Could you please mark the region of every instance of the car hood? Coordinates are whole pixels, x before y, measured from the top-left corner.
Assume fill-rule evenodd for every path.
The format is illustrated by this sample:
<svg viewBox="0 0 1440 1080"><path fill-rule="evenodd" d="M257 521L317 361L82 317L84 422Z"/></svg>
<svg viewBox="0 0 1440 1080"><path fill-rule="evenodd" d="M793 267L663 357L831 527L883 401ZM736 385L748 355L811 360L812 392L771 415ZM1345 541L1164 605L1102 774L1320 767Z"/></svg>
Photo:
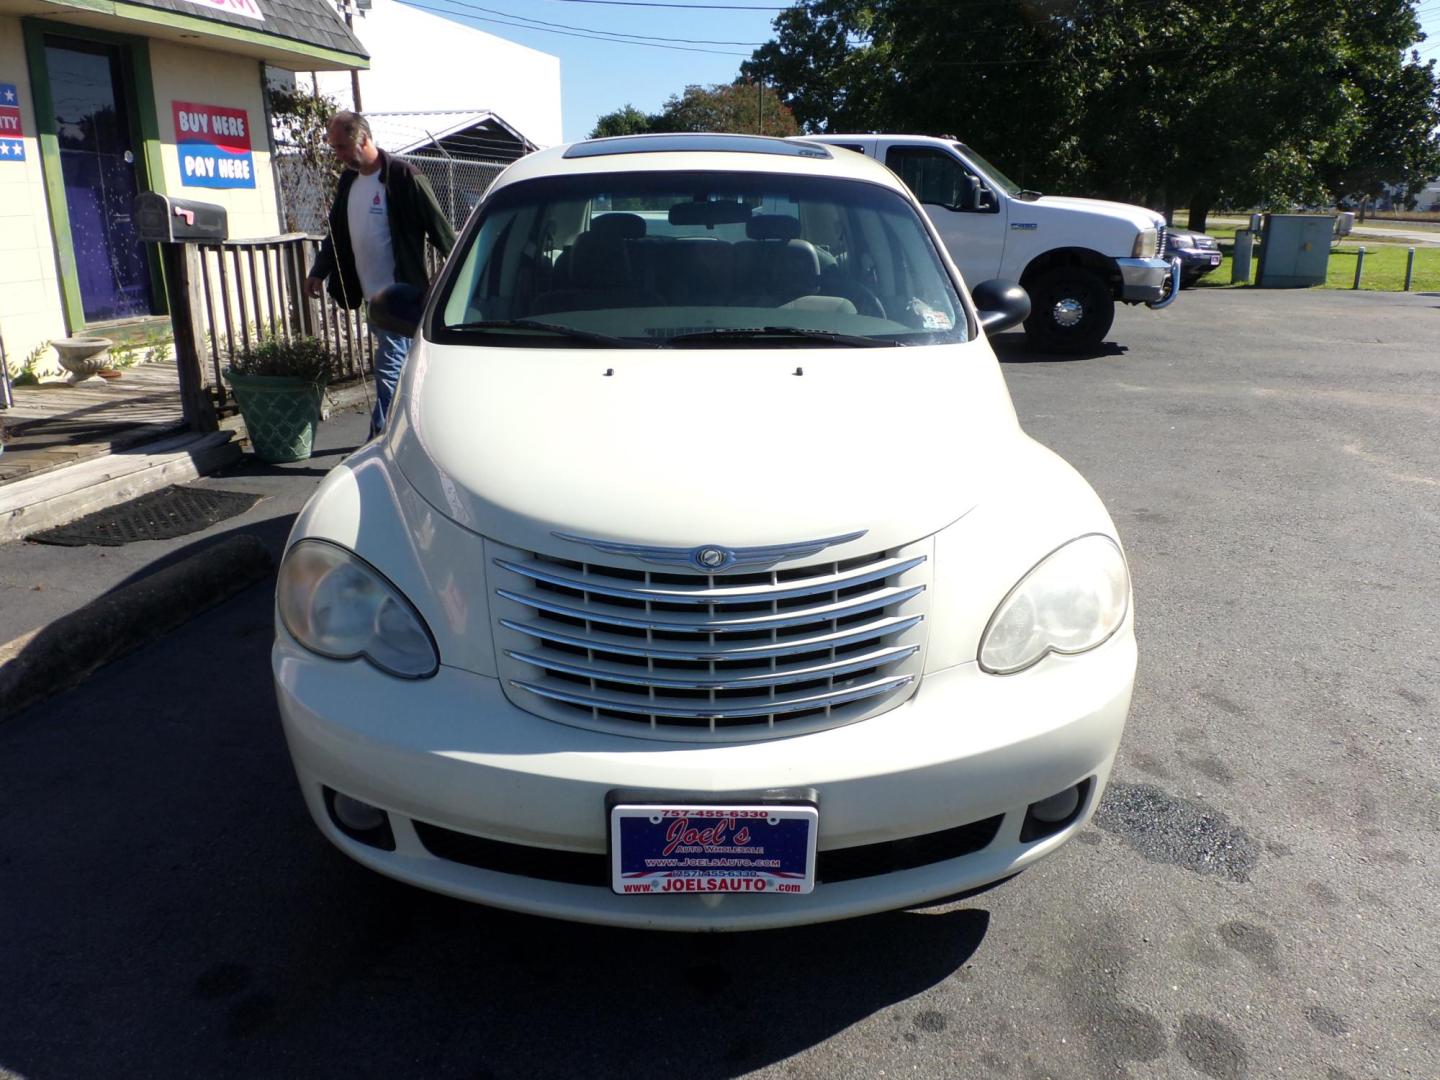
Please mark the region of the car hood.
<svg viewBox="0 0 1440 1080"><path fill-rule="evenodd" d="M555 533L650 546L767 545L865 533L851 543L830 548L834 558L889 548L931 534L968 512L999 477L1007 443L1023 440L1003 379L987 342L887 349L643 350L487 348L438 345L418 339L408 361L385 449L424 500L464 528L518 548L575 557L576 551Z"/></svg>
<svg viewBox="0 0 1440 1080"><path fill-rule="evenodd" d="M1069 213L1080 211L1111 220L1125 222L1138 230L1163 227L1164 217L1140 206L1080 197L1046 195L1022 205L1047 210L1052 209ZM1018 211L1023 217L1024 209Z"/></svg>

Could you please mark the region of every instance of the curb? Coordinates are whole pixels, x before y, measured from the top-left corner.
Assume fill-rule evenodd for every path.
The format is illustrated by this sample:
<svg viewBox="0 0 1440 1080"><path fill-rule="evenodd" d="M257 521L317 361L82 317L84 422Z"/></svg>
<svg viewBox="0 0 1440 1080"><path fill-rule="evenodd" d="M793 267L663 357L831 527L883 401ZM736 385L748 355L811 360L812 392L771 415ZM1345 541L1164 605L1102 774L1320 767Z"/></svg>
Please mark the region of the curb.
<svg viewBox="0 0 1440 1080"><path fill-rule="evenodd" d="M76 611L0 647L0 723L43 699L76 685L100 667L169 632L195 616L272 574L275 560L258 537L243 534L224 539L176 563L104 595Z"/></svg>

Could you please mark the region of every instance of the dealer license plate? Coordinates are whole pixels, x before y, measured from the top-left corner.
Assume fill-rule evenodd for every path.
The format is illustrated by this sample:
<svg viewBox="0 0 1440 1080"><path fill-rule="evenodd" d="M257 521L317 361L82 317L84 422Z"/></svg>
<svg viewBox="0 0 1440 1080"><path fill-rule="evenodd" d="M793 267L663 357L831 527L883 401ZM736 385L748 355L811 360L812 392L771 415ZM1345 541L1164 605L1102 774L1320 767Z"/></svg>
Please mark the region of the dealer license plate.
<svg viewBox="0 0 1440 1080"><path fill-rule="evenodd" d="M618 894L806 894L813 891L818 812L814 805L700 805L630 804L613 806L610 813L612 888Z"/></svg>

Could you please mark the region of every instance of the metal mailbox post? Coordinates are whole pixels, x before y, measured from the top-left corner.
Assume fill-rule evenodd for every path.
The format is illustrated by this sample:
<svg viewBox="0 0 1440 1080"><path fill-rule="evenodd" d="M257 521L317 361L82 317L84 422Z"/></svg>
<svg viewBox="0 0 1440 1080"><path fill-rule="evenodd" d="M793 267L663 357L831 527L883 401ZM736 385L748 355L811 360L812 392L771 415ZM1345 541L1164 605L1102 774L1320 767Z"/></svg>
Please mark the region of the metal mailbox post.
<svg viewBox="0 0 1440 1080"><path fill-rule="evenodd" d="M203 312L204 304L196 243L219 243L229 238L226 208L215 204L172 198L153 192L143 192L135 197L133 217L140 241L159 244L174 338L182 404L187 424L196 431L212 431L218 428L215 407L205 389L198 344L205 339Z"/></svg>

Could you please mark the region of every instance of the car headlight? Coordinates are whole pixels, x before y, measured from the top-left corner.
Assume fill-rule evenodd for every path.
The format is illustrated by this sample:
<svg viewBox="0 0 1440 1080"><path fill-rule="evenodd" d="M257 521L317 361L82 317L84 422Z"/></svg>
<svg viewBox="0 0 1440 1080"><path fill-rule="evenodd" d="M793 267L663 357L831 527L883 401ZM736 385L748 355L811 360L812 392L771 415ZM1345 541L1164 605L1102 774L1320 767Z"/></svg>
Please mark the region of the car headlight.
<svg viewBox="0 0 1440 1080"><path fill-rule="evenodd" d="M1171 235L1167 239L1167 246L1172 248L1181 249L1191 249L1197 246L1197 242L1192 237Z"/></svg>
<svg viewBox="0 0 1440 1080"><path fill-rule="evenodd" d="M1158 253L1159 237L1158 228L1148 228L1140 231L1135 240L1132 250L1132 258L1144 258L1155 257Z"/></svg>
<svg viewBox="0 0 1440 1080"><path fill-rule="evenodd" d="M1104 535L1090 534L1064 544L1027 573L998 606L982 636L977 659L982 669L993 674L1011 674L1032 666L1050 653L1075 654L1092 649L1106 641L1121 626L1128 609L1130 586L1126 562L1116 543Z"/></svg>
<svg viewBox="0 0 1440 1080"><path fill-rule="evenodd" d="M325 540L300 540L285 556L278 575L277 608L284 626L305 649L336 660L363 658L387 674L410 679L428 678L438 670L438 654L423 619L394 585L355 553Z"/></svg>

